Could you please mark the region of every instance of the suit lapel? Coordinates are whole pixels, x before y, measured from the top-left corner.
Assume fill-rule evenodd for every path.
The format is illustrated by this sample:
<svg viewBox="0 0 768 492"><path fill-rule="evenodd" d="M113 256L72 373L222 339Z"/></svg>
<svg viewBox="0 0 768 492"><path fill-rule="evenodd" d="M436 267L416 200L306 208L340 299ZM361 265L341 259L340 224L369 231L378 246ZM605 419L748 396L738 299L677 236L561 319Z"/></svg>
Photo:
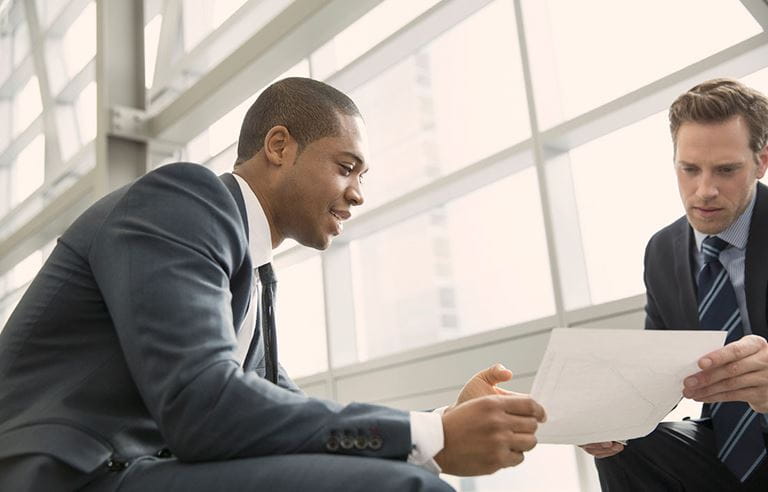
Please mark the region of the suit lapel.
<svg viewBox="0 0 768 492"><path fill-rule="evenodd" d="M748 313L752 332L768 338L768 325L766 319L766 297L768 293L768 188L762 184L758 182L756 201L751 220L746 250L745 267L745 288Z"/></svg>
<svg viewBox="0 0 768 492"><path fill-rule="evenodd" d="M674 241L673 249L673 253L675 273L675 278L678 279L678 295L681 312L683 313L684 323L683 327L671 327L677 329L692 329L699 326L697 293L695 289L696 281L692 265L692 251L694 251L693 240L693 232L687 220L681 220L679 229Z"/></svg>

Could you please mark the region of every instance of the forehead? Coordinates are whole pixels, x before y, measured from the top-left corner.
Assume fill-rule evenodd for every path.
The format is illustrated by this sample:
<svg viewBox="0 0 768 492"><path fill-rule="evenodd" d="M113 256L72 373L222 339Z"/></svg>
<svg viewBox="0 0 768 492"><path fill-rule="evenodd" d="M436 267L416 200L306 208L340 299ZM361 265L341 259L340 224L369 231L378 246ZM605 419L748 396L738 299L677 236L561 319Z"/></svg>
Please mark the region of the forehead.
<svg viewBox="0 0 768 492"><path fill-rule="evenodd" d="M367 135L364 123L360 117L346 116L339 116L339 125L337 134L333 136L322 137L310 143L307 147L306 151L313 153L320 153L334 158L341 154L350 154L363 163L367 163L368 149L368 144Z"/></svg>
<svg viewBox="0 0 768 492"><path fill-rule="evenodd" d="M745 155L751 154L749 146L749 131L746 123L741 116L736 116L723 122L709 123L685 122L679 127L677 135L677 160L694 163L715 162L724 161L737 162L744 159Z"/></svg>

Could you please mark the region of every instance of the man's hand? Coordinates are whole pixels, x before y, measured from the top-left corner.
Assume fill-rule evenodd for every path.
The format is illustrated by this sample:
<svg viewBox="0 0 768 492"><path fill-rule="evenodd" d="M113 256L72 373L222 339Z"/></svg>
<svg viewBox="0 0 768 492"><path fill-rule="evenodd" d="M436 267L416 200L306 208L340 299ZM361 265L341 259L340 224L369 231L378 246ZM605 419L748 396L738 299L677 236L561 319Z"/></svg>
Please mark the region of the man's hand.
<svg viewBox="0 0 768 492"><path fill-rule="evenodd" d="M579 446L584 451L597 458L604 458L612 456L624 450L624 445L618 442L613 441L611 442L603 442L587 444Z"/></svg>
<svg viewBox="0 0 768 492"><path fill-rule="evenodd" d="M755 412L768 413L768 342L762 337L755 335L748 335L700 358L697 365L703 370L684 379L683 395L700 402L709 403L724 401L746 401Z"/></svg>
<svg viewBox="0 0 768 492"><path fill-rule="evenodd" d="M435 456L435 460L445 473L462 476L490 474L501 468L517 465L523 461L523 452L531 450L536 444L535 432L539 422L544 422L546 417L543 408L530 397L523 395L494 395L481 396L457 405L442 416L444 435L444 448Z"/></svg>
<svg viewBox="0 0 768 492"><path fill-rule="evenodd" d="M501 364L496 364L488 368L475 374L464 386L458 396L456 402L444 411L449 412L458 405L465 402L479 397L493 395L511 395L526 396L521 394L508 391L495 385L512 379L512 372Z"/></svg>

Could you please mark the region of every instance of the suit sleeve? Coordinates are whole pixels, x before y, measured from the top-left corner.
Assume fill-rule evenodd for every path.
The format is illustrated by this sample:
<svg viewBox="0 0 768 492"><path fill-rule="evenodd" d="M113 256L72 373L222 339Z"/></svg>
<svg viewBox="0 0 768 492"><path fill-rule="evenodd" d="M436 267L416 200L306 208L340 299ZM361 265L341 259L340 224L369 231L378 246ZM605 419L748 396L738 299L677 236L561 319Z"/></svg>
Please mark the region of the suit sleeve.
<svg viewBox="0 0 768 492"><path fill-rule="evenodd" d="M277 385L289 391L303 395L304 393L292 379L287 373L285 369L282 365L278 363L278 378Z"/></svg>
<svg viewBox="0 0 768 492"><path fill-rule="evenodd" d="M148 174L132 185L102 225L89 251L89 262L113 321L125 359L139 392L172 451L183 461L217 460L276 454L325 452L330 435L348 432L377 435L383 445L379 448L339 450L349 454L404 459L411 447L408 413L392 409L356 403L343 406L284 389L243 370L235 359L236 339L233 325L229 280L247 252L237 207L228 191L213 173L200 166L176 163ZM284 375L285 388L290 380Z"/></svg>

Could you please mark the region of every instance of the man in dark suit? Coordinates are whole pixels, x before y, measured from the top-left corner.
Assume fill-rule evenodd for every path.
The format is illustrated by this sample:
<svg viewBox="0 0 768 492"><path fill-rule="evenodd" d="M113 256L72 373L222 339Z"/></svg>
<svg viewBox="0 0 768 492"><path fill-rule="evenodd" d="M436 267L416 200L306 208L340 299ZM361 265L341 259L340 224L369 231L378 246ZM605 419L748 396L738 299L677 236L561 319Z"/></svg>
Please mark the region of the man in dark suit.
<svg viewBox="0 0 768 492"><path fill-rule="evenodd" d="M768 188L759 182L768 168L768 98L732 79L716 79L702 83L680 96L669 110L670 127L675 148L675 170L686 215L652 236L645 252L645 280L647 292L646 329L727 330L726 346L698 359L699 371L684 380L683 396L705 403L701 419L660 424L649 436L629 441L626 447L616 442L590 444L582 447L595 456L603 491L656 491L677 490L696 491L768 491L768 470L766 429L768 406L768 329L766 303L768 292Z"/></svg>
<svg viewBox="0 0 768 492"><path fill-rule="evenodd" d="M291 78L267 88L249 110L242 125L234 174L217 177L202 166L182 162L162 167L99 200L67 229L0 334L0 491L108 491L287 490L450 490L435 474L439 470L458 475L484 474L519 463L535 443L534 431L544 412L531 398L495 389L495 384L512 376L499 365L477 374L444 413L406 412L374 405L354 403L345 406L305 396L277 363L272 303L274 280L270 265L271 251L287 237L317 249L326 249L354 208L363 202L361 180L368 168L365 128L354 102L335 89L311 79Z"/></svg>

